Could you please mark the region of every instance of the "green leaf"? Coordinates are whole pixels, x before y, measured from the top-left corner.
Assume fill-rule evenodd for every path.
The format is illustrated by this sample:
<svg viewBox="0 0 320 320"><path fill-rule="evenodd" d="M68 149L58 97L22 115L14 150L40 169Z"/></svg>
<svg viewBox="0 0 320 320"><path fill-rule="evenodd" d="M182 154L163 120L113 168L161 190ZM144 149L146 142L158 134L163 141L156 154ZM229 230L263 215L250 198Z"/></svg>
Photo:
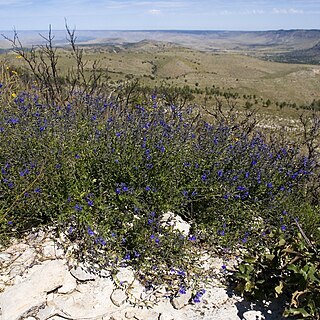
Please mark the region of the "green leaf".
<svg viewBox="0 0 320 320"><path fill-rule="evenodd" d="M275 258L275 255L273 254L267 254L265 255L266 259L267 259L271 261Z"/></svg>
<svg viewBox="0 0 320 320"><path fill-rule="evenodd" d="M254 263L258 260L257 259L256 257L246 257L244 260L245 262L250 263Z"/></svg>
<svg viewBox="0 0 320 320"><path fill-rule="evenodd" d="M277 295L279 295L283 292L283 288L284 286L282 281L280 281L279 285L275 287L275 292L276 290Z"/></svg>
<svg viewBox="0 0 320 320"><path fill-rule="evenodd" d="M285 310L284 316L287 317L291 315L302 315L304 317L311 317L311 315L303 308L291 308L286 311Z"/></svg>
<svg viewBox="0 0 320 320"><path fill-rule="evenodd" d="M247 292L252 292L253 290L254 288L255 290L255 286L254 282L250 281L247 281L245 285L244 290Z"/></svg>
<svg viewBox="0 0 320 320"><path fill-rule="evenodd" d="M287 266L287 269L293 271L295 273L299 273L299 269L298 266L291 264Z"/></svg>

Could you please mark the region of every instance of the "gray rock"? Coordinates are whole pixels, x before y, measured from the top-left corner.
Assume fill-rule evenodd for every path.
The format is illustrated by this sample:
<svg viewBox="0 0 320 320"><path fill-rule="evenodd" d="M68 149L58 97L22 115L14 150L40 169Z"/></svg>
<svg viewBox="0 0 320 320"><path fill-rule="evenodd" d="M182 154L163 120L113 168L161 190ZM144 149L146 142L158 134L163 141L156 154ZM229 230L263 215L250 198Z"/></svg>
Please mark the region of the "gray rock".
<svg viewBox="0 0 320 320"><path fill-rule="evenodd" d="M178 310L182 309L184 306L188 305L190 298L191 300L192 295L192 291L189 289L188 289L185 294L180 294L172 299L171 303L174 308Z"/></svg>
<svg viewBox="0 0 320 320"><path fill-rule="evenodd" d="M112 293L110 297L112 303L118 307L119 307L125 303L128 297L124 290L120 289L115 289Z"/></svg>
<svg viewBox="0 0 320 320"><path fill-rule="evenodd" d="M18 319L29 310L43 304L46 300L47 292L54 290L63 284L66 274L66 268L61 260L54 260L52 261L47 261L27 278L22 282L7 289L7 290L0 294L0 308L2 311L2 320L13 320Z"/></svg>

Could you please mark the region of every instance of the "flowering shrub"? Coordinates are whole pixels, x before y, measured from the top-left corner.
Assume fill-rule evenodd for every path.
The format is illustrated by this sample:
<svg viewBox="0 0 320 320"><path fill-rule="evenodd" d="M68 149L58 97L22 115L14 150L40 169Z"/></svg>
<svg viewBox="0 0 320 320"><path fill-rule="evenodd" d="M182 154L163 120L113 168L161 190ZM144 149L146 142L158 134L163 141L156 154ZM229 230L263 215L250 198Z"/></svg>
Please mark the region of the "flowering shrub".
<svg viewBox="0 0 320 320"><path fill-rule="evenodd" d="M305 191L316 172L319 159L304 155L300 149L267 137L260 132L244 130L243 122L232 119L205 120L196 107L168 104L165 96L153 95L142 103L123 103L121 87L107 99L102 96L75 92L69 102L48 104L41 92L35 87L13 92L7 78L2 78L0 88L0 179L0 228L2 241L40 225L57 224L70 241L78 245L77 258L91 262L92 268L116 268L123 265L133 265L139 272L140 279L148 286L158 285L169 277L170 286L182 292L189 286L188 278L201 276L197 253L204 243L225 251L247 248L255 252L274 244L270 235L275 229L281 229L289 239L298 233L295 221L299 221L309 240L315 242L319 240L319 208L310 201ZM161 222L161 215L168 210L177 213L191 224L191 233L188 237ZM193 299L197 303L205 292L197 290Z"/></svg>

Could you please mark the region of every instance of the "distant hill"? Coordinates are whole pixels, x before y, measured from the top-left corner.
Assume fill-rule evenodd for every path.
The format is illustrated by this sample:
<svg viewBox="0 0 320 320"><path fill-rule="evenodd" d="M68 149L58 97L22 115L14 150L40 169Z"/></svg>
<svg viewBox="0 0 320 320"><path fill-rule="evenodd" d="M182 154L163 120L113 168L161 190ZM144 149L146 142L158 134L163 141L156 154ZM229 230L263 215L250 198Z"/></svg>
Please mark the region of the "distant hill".
<svg viewBox="0 0 320 320"><path fill-rule="evenodd" d="M291 63L315 64L319 65L320 63L320 40L319 42L310 48L302 50L295 50L287 53L279 54L268 56L268 59L273 61Z"/></svg>
<svg viewBox="0 0 320 320"><path fill-rule="evenodd" d="M120 44L135 43L145 40L152 41L169 42L184 46L206 51L225 50L260 50L264 51L268 49L283 51L282 52L307 49L317 44L320 40L320 30L302 30L282 30L260 31L232 31L180 30L124 31L103 31L105 30L90 31L80 30L76 32L78 42L84 45L88 44L92 45L97 44ZM39 33L46 35L47 31L17 31L24 45L29 46L43 43L43 39L39 35ZM55 44L59 45L67 45L65 31L58 30L58 31L53 30ZM5 40L0 38L0 48L9 48L10 44ZM0 31L1 34L12 37L13 31Z"/></svg>

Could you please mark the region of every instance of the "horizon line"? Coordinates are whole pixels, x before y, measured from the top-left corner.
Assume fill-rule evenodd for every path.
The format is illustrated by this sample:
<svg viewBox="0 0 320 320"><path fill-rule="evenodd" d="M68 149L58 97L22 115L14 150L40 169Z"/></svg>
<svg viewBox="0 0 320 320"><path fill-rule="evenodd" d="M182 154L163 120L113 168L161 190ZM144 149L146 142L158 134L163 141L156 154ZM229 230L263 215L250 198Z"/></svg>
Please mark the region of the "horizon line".
<svg viewBox="0 0 320 320"><path fill-rule="evenodd" d="M74 28L76 32L77 31L97 31L120 32L256 32L289 31L320 31L320 28L296 28L282 29L284 28L276 29L245 30L243 29L80 29ZM14 31L31 32L48 31L48 29L18 29L12 28L14 29L6 29L0 30L0 32L10 32ZM51 28L52 31L66 31L66 29L57 29ZM73 30L73 28L68 29Z"/></svg>

